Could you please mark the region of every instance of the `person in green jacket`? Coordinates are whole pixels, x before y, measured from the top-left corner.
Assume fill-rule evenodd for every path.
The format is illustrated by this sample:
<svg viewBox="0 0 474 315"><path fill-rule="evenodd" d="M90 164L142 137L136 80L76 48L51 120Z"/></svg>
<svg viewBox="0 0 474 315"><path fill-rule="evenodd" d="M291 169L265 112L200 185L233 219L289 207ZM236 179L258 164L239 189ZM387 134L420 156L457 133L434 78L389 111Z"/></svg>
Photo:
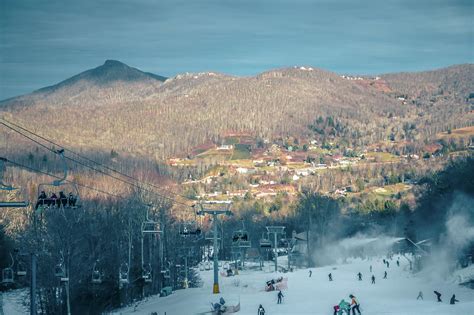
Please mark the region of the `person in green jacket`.
<svg viewBox="0 0 474 315"><path fill-rule="evenodd" d="M343 300L340 301L339 306L339 312L341 312L337 315L342 315L344 311L347 315L350 315L350 304L343 299Z"/></svg>

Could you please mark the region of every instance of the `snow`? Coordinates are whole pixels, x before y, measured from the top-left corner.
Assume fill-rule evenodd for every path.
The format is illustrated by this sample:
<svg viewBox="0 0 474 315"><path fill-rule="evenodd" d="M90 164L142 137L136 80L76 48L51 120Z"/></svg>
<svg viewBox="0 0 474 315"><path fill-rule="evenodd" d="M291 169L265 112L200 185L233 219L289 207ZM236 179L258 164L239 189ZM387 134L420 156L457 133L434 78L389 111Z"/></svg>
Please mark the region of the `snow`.
<svg viewBox="0 0 474 315"><path fill-rule="evenodd" d="M24 289L17 289L19 290L14 290L0 293L0 314L11 315L21 315L29 313L29 305L28 307L29 299L29 294L28 290Z"/></svg>
<svg viewBox="0 0 474 315"><path fill-rule="evenodd" d="M172 315L189 315L209 311L211 302L217 302L222 295L229 305L241 304L241 310L238 314L255 314L260 303L269 315L287 314L296 315L302 314L323 315L332 314L333 306L339 303L342 298L349 302L349 294L353 294L358 298L363 315L382 315L465 314L471 314L474 307L474 291L457 285L452 281L444 281L431 279L430 275L425 273L414 275L410 273L407 260L400 258L400 268L396 264L396 256L394 256L389 269L384 265L381 258L367 260L351 259L346 262L318 268L312 268L312 278L308 277L308 268L289 273L273 273L273 262L266 262L264 270L260 271L256 266L250 270L241 271L238 276L226 278L219 277L221 294L212 295L212 271L202 271L201 276L204 283L203 287L177 291L167 297L151 297L135 306L118 310L116 314L149 314L154 313ZM284 291L283 305L276 305L277 292L264 292L265 281L282 276L288 278L288 289ZM377 284L371 285L369 269L372 264ZM442 292L443 303L437 303L433 290ZM460 302L454 306L448 303L453 293ZM419 291L423 292L425 300L416 300ZM279 264L285 267L286 259L279 256ZM358 281L356 275L360 271L363 275L363 281ZM388 270L388 279L382 279L384 270ZM334 281L328 282L328 273L332 273Z"/></svg>

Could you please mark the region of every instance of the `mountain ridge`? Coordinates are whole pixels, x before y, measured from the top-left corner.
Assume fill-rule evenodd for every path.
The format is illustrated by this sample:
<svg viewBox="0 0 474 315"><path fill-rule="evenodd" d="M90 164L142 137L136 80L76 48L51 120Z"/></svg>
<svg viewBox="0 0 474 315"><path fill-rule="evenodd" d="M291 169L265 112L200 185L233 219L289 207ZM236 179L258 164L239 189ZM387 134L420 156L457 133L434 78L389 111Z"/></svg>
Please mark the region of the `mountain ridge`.
<svg viewBox="0 0 474 315"><path fill-rule="evenodd" d="M73 77L73 84L54 90L23 96L2 104L0 111L15 117L18 122L27 125L41 124L41 117L46 116L56 123L48 125L45 131L50 138L63 138L65 144L80 146L90 150L112 149L160 159L175 155L187 154L192 148L208 141L219 142L223 131L252 131L254 136L266 139L291 136L304 138L317 137L322 141L329 141L336 137L343 138L347 146L361 146L393 138L410 142L426 139L439 132L472 125L474 121L472 104L466 100L474 90L474 65L460 65L431 72L392 74L379 77L349 78L324 70L307 67L293 67L270 70L253 77L237 77L213 72L189 73L178 75L163 82L146 76L146 80L116 81L106 85L96 84ZM326 129L327 133L318 135L313 133L325 131L313 123L320 117L334 119L334 126ZM106 66L114 66L118 71L126 65L109 61Z"/></svg>

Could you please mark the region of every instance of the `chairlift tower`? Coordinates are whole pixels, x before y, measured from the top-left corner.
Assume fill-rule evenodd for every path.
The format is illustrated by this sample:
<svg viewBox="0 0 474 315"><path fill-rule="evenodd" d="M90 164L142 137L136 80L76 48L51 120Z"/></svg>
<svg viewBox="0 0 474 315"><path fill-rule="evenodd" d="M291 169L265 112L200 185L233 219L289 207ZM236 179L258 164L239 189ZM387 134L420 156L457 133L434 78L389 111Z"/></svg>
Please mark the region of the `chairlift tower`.
<svg viewBox="0 0 474 315"><path fill-rule="evenodd" d="M275 272L279 271L278 270L277 257L278 259L277 244L277 238L278 234L284 234L285 227L283 226L266 226L266 227L268 234L273 234L274 236L274 245L275 265Z"/></svg>
<svg viewBox="0 0 474 315"><path fill-rule="evenodd" d="M199 203L200 209L197 213L199 215L203 215L207 214L212 215L213 219L213 266L214 276L213 293L216 294L220 293L218 279L218 257L217 253L218 249L218 239L217 237L218 233L217 229L219 224L217 224L219 215L225 215L229 216L233 214L230 210L233 201L203 201Z"/></svg>

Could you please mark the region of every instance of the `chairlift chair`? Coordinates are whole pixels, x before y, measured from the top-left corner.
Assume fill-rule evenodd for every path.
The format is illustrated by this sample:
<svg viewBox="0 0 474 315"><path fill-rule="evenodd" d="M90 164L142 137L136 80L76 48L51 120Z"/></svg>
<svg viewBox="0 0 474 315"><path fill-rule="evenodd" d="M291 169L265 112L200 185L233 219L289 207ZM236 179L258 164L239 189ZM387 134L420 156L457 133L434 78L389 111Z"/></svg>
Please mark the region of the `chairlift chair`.
<svg viewBox="0 0 474 315"><path fill-rule="evenodd" d="M159 229L159 223L152 220L146 220L142 222L142 224L141 228L142 234L156 234L161 232Z"/></svg>
<svg viewBox="0 0 474 315"><path fill-rule="evenodd" d="M243 230L238 230L233 233L232 241L234 246L236 246L242 248L249 248L250 246L250 242L249 237L247 231Z"/></svg>
<svg viewBox="0 0 474 315"><path fill-rule="evenodd" d="M263 232L262 237L259 241L260 248L265 249L271 248L272 246L271 242L268 237L268 236L269 235L265 236L265 232L264 234Z"/></svg>
<svg viewBox="0 0 474 315"><path fill-rule="evenodd" d="M199 227L197 227L195 223L190 222L186 222L179 225L179 235L183 237L193 236L198 237L201 235L202 231Z"/></svg>
<svg viewBox="0 0 474 315"><path fill-rule="evenodd" d="M159 223L153 220L149 217L149 209L147 209L146 216L145 220L142 222L141 229L142 234L154 234L161 233L161 231L159 229Z"/></svg>
<svg viewBox="0 0 474 315"><path fill-rule="evenodd" d="M14 283L14 273L12 268L8 267L2 270L2 283L7 284Z"/></svg>
<svg viewBox="0 0 474 315"><path fill-rule="evenodd" d="M129 282L129 268L127 263L122 263L119 270L119 283L122 284L128 284Z"/></svg>
<svg viewBox="0 0 474 315"><path fill-rule="evenodd" d="M61 282L66 282L70 280L66 274L65 267L62 262L56 265L54 270L55 276L59 278Z"/></svg>
<svg viewBox="0 0 474 315"><path fill-rule="evenodd" d="M151 283L152 281L152 268L150 264L148 264L142 267L142 277L146 283Z"/></svg>
<svg viewBox="0 0 474 315"><path fill-rule="evenodd" d="M102 274L97 266L97 260L94 264L92 272L92 283L95 284L101 284L103 280L103 274Z"/></svg>
<svg viewBox="0 0 474 315"><path fill-rule="evenodd" d="M17 276L18 276L22 277L27 275L27 273L25 265L20 261L18 261L17 268L17 274L16 272Z"/></svg>
<svg viewBox="0 0 474 315"><path fill-rule="evenodd" d="M205 269L204 263L200 263L199 265L199 269L200 271L204 271Z"/></svg>
<svg viewBox="0 0 474 315"><path fill-rule="evenodd" d="M27 207L30 203L26 201L0 201L0 208L13 207L11 208L23 207ZM13 191L19 189L9 185L5 184L0 180L0 190L7 191ZM3 169L3 164L8 160L0 156L0 170Z"/></svg>
<svg viewBox="0 0 474 315"><path fill-rule="evenodd" d="M76 208L80 207L79 191L76 184L72 182L65 182L68 175L68 169L64 154L64 148L55 152L57 153L63 162L64 172L62 177L50 183L43 183L39 184L37 189L38 197L35 210L40 211L45 208L57 207L60 208ZM53 193L58 194L56 199L49 198ZM60 197L60 192L64 192L64 196Z"/></svg>

